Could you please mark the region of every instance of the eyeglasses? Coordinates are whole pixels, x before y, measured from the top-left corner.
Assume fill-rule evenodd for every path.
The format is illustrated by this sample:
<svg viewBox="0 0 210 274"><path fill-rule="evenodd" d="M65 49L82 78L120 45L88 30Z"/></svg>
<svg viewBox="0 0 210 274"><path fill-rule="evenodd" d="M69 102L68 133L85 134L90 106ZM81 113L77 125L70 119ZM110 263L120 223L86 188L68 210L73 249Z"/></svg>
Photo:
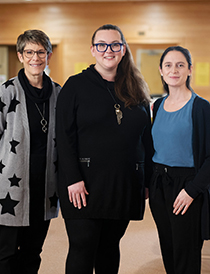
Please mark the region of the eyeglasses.
<svg viewBox="0 0 210 274"><path fill-rule="evenodd" d="M110 49L114 52L119 52L121 49L123 45L123 43L113 43L109 44L105 43L97 43L92 45L96 46L97 51L99 52L103 52L107 51L108 47L110 47Z"/></svg>
<svg viewBox="0 0 210 274"><path fill-rule="evenodd" d="M29 59L33 57L35 53L39 56L38 57L42 59L46 57L47 55L47 51L43 50L36 51L28 49L29 50L24 50L23 52L25 56L25 57L29 58Z"/></svg>

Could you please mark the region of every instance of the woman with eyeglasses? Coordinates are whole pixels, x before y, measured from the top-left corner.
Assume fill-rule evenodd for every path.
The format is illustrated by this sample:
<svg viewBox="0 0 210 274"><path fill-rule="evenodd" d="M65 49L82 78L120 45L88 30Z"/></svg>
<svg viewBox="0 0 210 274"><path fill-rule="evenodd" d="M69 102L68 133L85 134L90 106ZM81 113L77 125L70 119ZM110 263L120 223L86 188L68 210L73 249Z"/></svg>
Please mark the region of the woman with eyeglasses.
<svg viewBox="0 0 210 274"><path fill-rule="evenodd" d="M52 45L47 35L43 32L39 30L27 30L18 37L16 46L18 58L23 65L17 76L5 82L0 88L0 178L0 273L5 274L37 274L41 262L40 255L44 241L46 237L51 218L57 217L58 211L58 201L56 187L57 173L55 164L56 160L55 139L55 110L57 98L60 86L52 81L49 76L46 75L44 71L49 62L52 55Z"/></svg>
<svg viewBox="0 0 210 274"><path fill-rule="evenodd" d="M62 89L57 101L56 130L58 153L58 166L59 179L58 186L62 212L64 218L70 246L66 264L66 274L92 274L94 268L96 274L108 273L113 274L118 273L120 256L119 243L125 232L130 220L142 220L145 206L145 184L147 187L150 177L152 151L150 129L149 98L147 86L133 62L129 48L121 31L116 25L103 25L94 32L92 39L91 52L96 62L81 73L69 78Z"/></svg>

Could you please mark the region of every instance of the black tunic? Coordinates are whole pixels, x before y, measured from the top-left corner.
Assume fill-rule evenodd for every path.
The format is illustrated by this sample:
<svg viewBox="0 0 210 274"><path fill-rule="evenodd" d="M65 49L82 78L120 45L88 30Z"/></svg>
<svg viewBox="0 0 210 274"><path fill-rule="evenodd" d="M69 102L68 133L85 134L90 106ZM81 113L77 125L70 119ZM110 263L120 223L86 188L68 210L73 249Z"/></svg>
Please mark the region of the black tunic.
<svg viewBox="0 0 210 274"><path fill-rule="evenodd" d="M115 103L107 88L107 83L94 68L93 65L80 74L70 77L65 84L60 93L57 104L57 118L56 124L58 152L58 161L59 181L58 186L62 213L64 218L95 218L116 219L139 220L143 218L145 204L144 193L144 178L146 174L148 184L151 172L151 159L152 151L151 147L150 122L150 118L148 112L145 107L141 105L129 108L125 108L123 102L116 98L116 101L120 104L123 116L121 125L118 125L114 107ZM84 180L86 188L89 193L87 197L87 207L79 210L70 203L68 197L67 186L82 180Z"/></svg>

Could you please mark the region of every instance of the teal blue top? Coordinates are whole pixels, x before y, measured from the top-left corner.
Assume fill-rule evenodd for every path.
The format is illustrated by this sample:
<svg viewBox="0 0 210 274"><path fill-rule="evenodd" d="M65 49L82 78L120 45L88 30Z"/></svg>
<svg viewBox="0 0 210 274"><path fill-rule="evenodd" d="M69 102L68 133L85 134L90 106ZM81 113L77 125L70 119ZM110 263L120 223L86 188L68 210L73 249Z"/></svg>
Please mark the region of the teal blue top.
<svg viewBox="0 0 210 274"><path fill-rule="evenodd" d="M194 163L192 141L192 132L193 128L192 121L192 108L194 99L197 95L192 91L192 95L189 101L180 109L176 111L172 112L165 111L163 106L166 98L164 98L158 110L153 126L152 130L152 134L154 145L155 152L153 158L154 162L170 166L189 167L194 167Z"/></svg>

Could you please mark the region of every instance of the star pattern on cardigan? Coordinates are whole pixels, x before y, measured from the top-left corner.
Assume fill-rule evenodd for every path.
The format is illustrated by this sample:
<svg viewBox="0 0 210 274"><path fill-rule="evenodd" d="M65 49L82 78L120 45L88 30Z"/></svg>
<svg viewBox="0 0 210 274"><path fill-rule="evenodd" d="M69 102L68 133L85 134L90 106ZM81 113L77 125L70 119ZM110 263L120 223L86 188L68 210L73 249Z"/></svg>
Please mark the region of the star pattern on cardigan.
<svg viewBox="0 0 210 274"><path fill-rule="evenodd" d="M5 121L5 125L4 128L6 131L7 127L7 121Z"/></svg>
<svg viewBox="0 0 210 274"><path fill-rule="evenodd" d="M0 110L3 114L3 108L7 105L3 103L0 97Z"/></svg>
<svg viewBox="0 0 210 274"><path fill-rule="evenodd" d="M16 97L14 97L11 101L8 111L8 113L11 112L16 112L16 106L21 103L17 100L16 101Z"/></svg>
<svg viewBox="0 0 210 274"><path fill-rule="evenodd" d="M8 179L11 183L10 187L16 186L19 187L19 180L20 182L21 178L19 178L14 174L12 178L8 178Z"/></svg>
<svg viewBox="0 0 210 274"><path fill-rule="evenodd" d="M14 82L13 84L14 79L11 79L2 84L5 85L6 88L11 85L14 86Z"/></svg>
<svg viewBox="0 0 210 274"><path fill-rule="evenodd" d="M3 169L5 166L2 162L2 159L0 162L0 173L2 173Z"/></svg>
<svg viewBox="0 0 210 274"><path fill-rule="evenodd" d="M20 201L12 200L9 193L7 193L6 197L4 199L0 199L0 203L2 206L1 214L4 215L2 214L8 213L15 216L15 213L14 208L19 202Z"/></svg>
<svg viewBox="0 0 210 274"><path fill-rule="evenodd" d="M14 140L14 138L11 142L10 140L11 148L11 152L12 152L16 154L17 154L16 151L16 147L20 142Z"/></svg>

